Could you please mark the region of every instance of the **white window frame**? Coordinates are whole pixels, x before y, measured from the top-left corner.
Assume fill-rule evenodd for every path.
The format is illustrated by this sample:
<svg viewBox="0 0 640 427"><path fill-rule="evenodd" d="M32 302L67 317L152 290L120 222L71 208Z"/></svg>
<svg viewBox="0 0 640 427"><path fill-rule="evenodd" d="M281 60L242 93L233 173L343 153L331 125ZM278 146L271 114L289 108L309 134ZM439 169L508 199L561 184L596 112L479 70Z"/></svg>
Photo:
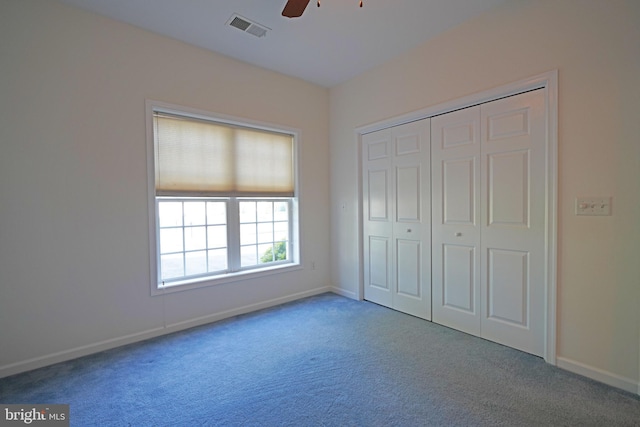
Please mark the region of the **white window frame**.
<svg viewBox="0 0 640 427"><path fill-rule="evenodd" d="M236 281L254 279L270 275L283 273L302 268L300 231L299 162L300 155L299 130L295 129L196 109L147 99L146 104L147 171L149 234L150 274L151 295L157 295L217 285ZM286 199L290 201L289 238L290 262L276 262L267 264L263 267L245 268L223 274L216 274L175 280L163 283L160 279L160 258L157 200L155 185L155 148L153 118L154 111L180 115L220 123L257 129L272 132L286 133L293 136L294 158L294 171L295 187L294 196ZM244 200L266 200L279 199L276 197L234 197L236 202ZM227 232L229 232L229 223L240 221L233 216L232 209L227 211ZM239 235L238 240L232 244L239 244Z"/></svg>

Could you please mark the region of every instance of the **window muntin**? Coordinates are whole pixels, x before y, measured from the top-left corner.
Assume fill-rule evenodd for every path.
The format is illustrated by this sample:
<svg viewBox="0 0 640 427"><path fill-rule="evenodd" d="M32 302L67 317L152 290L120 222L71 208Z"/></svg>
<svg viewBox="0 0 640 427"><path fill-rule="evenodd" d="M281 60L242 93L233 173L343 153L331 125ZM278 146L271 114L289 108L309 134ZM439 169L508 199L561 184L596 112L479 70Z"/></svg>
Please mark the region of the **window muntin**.
<svg viewBox="0 0 640 427"><path fill-rule="evenodd" d="M271 273L283 268L299 266L298 207L295 186L295 133L250 126L234 121L212 119L198 112L182 112L164 104L148 102L150 122L150 183L153 193L155 210L150 218L155 219L155 235L151 246L155 253L155 286L151 290L183 285L197 287L236 279L245 274ZM186 147L195 145L185 132L177 139L174 131L170 144L163 144L162 118L167 118L173 123L182 122L190 126L196 122L201 130L209 125L215 127L214 133L231 135L231 139L224 144L226 152L219 147L212 151L202 139L195 144L199 151L196 155L187 152L187 168L183 164L166 174L174 166L170 160L172 155L182 158ZM210 182L197 182L195 187L188 185L191 178L202 176L191 166L194 159L204 164L204 170L215 168L220 162L220 156L227 162L233 163L230 183L224 190ZM167 185L171 174L177 178L178 185ZM217 153L210 163L207 157L211 152ZM180 168L188 173L181 176Z"/></svg>

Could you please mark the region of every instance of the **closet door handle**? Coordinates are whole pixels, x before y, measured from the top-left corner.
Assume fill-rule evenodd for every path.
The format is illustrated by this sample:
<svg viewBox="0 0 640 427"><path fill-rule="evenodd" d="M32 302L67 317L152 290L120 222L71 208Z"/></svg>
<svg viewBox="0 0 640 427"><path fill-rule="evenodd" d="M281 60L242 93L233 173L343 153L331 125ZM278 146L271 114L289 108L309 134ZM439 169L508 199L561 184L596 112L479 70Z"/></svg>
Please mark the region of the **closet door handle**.
<svg viewBox="0 0 640 427"><path fill-rule="evenodd" d="M461 237L462 235L462 233L460 232L456 232L454 233L455 237Z"/></svg>

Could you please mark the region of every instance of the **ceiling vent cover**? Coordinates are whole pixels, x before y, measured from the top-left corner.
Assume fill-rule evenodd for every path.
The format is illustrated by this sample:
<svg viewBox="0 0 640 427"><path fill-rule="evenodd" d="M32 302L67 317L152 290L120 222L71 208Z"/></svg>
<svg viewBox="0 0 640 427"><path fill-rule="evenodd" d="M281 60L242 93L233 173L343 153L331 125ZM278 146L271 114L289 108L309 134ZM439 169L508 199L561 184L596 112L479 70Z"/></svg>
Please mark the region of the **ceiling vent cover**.
<svg viewBox="0 0 640 427"><path fill-rule="evenodd" d="M247 19L237 14L233 14L227 23L227 25L231 26L253 35L257 37L264 37L269 29L269 28Z"/></svg>

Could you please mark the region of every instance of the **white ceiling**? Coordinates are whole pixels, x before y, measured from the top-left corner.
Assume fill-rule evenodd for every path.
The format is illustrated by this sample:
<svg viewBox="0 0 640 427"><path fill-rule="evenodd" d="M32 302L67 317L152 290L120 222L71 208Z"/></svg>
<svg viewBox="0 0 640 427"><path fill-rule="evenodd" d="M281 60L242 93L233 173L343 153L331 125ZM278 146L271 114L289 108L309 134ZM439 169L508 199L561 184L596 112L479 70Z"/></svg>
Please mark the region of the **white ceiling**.
<svg viewBox="0 0 640 427"><path fill-rule="evenodd" d="M291 19L280 15L287 0L58 0L64 3L75 6L259 66L303 79L327 87L341 83L418 45L446 30L506 1L502 0L363 0L364 7L358 7L359 0L321 0L321 8L316 7L316 0L311 0L302 17ZM259 38L226 25L234 13L271 29L265 37Z"/></svg>

